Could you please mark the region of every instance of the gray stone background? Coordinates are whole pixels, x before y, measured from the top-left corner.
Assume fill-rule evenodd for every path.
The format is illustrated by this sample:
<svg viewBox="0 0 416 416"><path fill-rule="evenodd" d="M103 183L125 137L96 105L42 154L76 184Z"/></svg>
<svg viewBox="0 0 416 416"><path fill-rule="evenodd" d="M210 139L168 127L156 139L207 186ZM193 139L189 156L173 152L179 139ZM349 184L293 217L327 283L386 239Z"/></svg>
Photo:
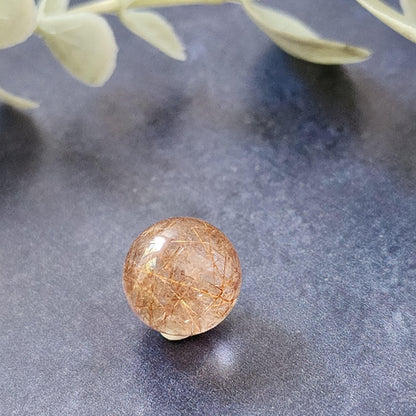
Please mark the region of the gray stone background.
<svg viewBox="0 0 416 416"><path fill-rule="evenodd" d="M135 37L110 18L120 46L118 67L112 79L101 89L86 88L64 73L38 38L0 53L1 86L42 101L41 109L26 114L0 106L0 415L414 415L416 411L416 338L415 334L416 254L416 46L384 26L353 1L331 0L300 1L284 0L271 3L299 16L324 35L368 47L376 53L368 62L344 67L324 67L295 60L282 52L252 24L238 6L176 8L162 11L171 20L189 50L187 63L174 62ZM174 344L143 325L129 309L122 290L121 273L125 255L135 235L157 220L175 215L201 217L223 230L235 245L242 263L244 280L240 300L230 316L220 326L206 334Z"/></svg>

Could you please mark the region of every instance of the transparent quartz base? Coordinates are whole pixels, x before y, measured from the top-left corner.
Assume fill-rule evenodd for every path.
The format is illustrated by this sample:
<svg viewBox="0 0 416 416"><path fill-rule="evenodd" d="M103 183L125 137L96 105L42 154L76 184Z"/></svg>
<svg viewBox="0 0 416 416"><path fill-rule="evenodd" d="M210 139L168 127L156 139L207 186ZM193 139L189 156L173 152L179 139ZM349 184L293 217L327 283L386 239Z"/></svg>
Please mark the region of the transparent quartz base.
<svg viewBox="0 0 416 416"><path fill-rule="evenodd" d="M188 336L177 336L168 334L161 332L160 334L165 338L170 341L177 341L182 340L186 338L188 338Z"/></svg>

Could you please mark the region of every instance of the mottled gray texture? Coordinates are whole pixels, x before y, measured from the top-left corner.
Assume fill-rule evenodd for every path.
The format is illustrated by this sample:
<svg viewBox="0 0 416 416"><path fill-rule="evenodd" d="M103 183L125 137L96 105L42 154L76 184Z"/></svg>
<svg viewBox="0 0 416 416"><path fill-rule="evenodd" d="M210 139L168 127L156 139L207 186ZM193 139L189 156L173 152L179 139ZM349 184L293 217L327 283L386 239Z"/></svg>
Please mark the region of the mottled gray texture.
<svg viewBox="0 0 416 416"><path fill-rule="evenodd" d="M0 78L3 86L42 101L42 108L26 115L5 107L0 107L0 415L415 415L416 402L416 47L371 17L355 3L340 0L284 1L278 4L305 19L324 34L373 48L375 56L366 63L342 68L317 66L294 60L278 50L246 17L236 5L206 8L192 7L165 11L188 46L189 61L176 63L134 37L112 20L121 49L118 70L103 89L87 89L63 73L38 39L1 53ZM226 321L210 333L172 344L144 326L131 312L122 292L121 273L125 254L136 235L154 221L177 215L201 217L225 231L241 257L244 281L239 302Z"/></svg>

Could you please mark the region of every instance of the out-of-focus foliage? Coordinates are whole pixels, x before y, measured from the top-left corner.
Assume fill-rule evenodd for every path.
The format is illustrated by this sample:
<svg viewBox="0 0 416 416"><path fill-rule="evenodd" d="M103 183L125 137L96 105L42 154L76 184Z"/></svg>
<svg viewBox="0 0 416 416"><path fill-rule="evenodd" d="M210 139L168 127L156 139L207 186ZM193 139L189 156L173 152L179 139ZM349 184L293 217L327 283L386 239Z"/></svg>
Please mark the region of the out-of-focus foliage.
<svg viewBox="0 0 416 416"><path fill-rule="evenodd" d="M227 0L102 0L85 2L70 8L70 0L40 0L36 6L35 0L0 0L0 49L13 46L24 41L34 32L41 37L53 55L72 76L89 86L101 86L111 77L116 66L118 49L113 32L103 14L112 14L118 16L122 24L133 33L171 58L181 61L186 59L185 49L174 29L166 19L157 13L145 9L152 8L195 4L210 5L227 3ZM298 19L284 12L260 4L254 0L235 0L231 2L239 4L251 20L279 47L289 54L300 59L315 63L332 65L356 63L367 59L371 53L366 49L331 40L325 39ZM403 14L379 0L355 0L380 20L410 40L416 43L416 0L400 0ZM0 100L10 105L25 109L37 107L37 103L18 97L0 88Z"/></svg>

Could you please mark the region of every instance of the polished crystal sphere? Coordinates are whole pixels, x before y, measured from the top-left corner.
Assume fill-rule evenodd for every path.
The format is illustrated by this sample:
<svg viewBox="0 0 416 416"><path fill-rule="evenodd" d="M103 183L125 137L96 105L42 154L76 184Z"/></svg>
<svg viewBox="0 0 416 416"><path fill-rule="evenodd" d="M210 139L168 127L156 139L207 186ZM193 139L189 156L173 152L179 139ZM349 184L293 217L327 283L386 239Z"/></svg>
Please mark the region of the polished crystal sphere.
<svg viewBox="0 0 416 416"><path fill-rule="evenodd" d="M179 339L205 332L219 324L229 313L235 304L241 287L241 270L238 256L232 244L222 232L212 225L202 220L188 217L178 217L163 220L151 226L141 233L132 244L125 261L123 280L124 291L130 306L142 321L169 339Z"/></svg>

